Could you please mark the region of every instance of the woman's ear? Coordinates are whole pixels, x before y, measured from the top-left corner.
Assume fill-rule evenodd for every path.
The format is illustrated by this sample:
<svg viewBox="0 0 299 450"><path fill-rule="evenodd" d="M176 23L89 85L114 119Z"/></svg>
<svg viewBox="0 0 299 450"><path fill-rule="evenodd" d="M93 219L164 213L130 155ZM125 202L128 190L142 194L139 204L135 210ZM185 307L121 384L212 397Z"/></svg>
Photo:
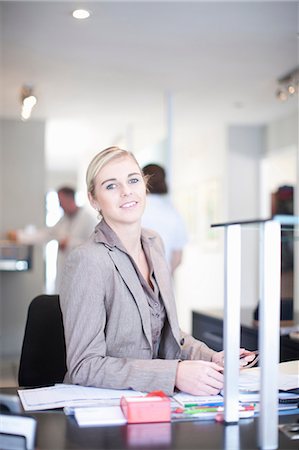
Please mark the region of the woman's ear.
<svg viewBox="0 0 299 450"><path fill-rule="evenodd" d="M93 208L97 211L100 209L99 206L98 206L96 201L90 192L88 192L88 198L90 203Z"/></svg>

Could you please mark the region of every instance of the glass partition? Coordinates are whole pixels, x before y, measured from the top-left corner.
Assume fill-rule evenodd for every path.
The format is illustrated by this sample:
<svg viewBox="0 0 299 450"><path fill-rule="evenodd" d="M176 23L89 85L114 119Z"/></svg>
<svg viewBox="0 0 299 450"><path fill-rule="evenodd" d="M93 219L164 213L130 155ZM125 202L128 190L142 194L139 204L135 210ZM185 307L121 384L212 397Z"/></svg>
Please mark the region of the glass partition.
<svg viewBox="0 0 299 450"><path fill-rule="evenodd" d="M277 215L267 219L258 219L212 224L214 228L220 227L225 229L224 262L225 279L224 300L224 329L225 375L224 391L225 409L225 421L229 423L238 422L239 418L238 406L240 327L241 279L241 229L256 228L259 233L259 297L260 301L259 320L259 337L260 369L261 374L260 383L260 409L258 447L264 449L274 449L278 447L278 374L280 331L281 272L281 258L283 245L282 232L292 229L292 233L287 235L288 240L291 239L293 244L298 241L299 216L287 215Z"/></svg>

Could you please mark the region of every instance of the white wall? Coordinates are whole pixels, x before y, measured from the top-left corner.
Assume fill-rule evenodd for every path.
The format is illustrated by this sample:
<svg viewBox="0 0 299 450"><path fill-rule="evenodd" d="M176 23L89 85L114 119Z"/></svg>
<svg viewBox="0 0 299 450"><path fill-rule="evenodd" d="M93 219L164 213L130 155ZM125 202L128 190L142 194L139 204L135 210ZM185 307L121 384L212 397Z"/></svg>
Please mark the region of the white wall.
<svg viewBox="0 0 299 450"><path fill-rule="evenodd" d="M298 112L293 114L280 120L275 121L269 124L267 128L266 143L266 153L262 168L263 184L262 190L264 196L268 196L271 191L276 190L279 185L284 184L295 185L294 206L294 213L299 216L299 159L298 136L299 123L298 122ZM299 312L299 277L294 275L294 310ZM298 239L294 241L294 274L299 274L299 242Z"/></svg>
<svg viewBox="0 0 299 450"><path fill-rule="evenodd" d="M51 190L57 191L60 187L65 186L69 186L77 190L78 182L78 173L75 171L68 171L62 170L64 171L47 171L46 182L46 192L50 191Z"/></svg>
<svg viewBox="0 0 299 450"><path fill-rule="evenodd" d="M0 190L0 199L2 215L0 225L0 237L4 238L7 231L31 224L38 226L44 225L45 166L44 161L44 123L39 121L32 121L25 123L15 120L0 120L2 129L0 178L2 186ZM44 272L42 248L34 247L33 268L27 272L0 272L1 292L1 315L0 319L1 323L0 350L2 356L16 356L20 354L28 305L34 296L42 293L44 281Z"/></svg>
<svg viewBox="0 0 299 450"><path fill-rule="evenodd" d="M283 149L294 146L298 149L298 111L291 115L272 122L268 124L266 135L266 153L269 154L276 152L281 152Z"/></svg>
<svg viewBox="0 0 299 450"><path fill-rule="evenodd" d="M260 187L259 170L260 162L265 151L265 126L231 126L228 130L227 180L228 184L228 220L246 220L259 218L259 197ZM258 260L259 256L258 245L258 241L259 237L257 228L252 226L242 227L241 235L242 239L241 246L241 255L242 259L241 266L241 308L256 308L258 301Z"/></svg>
<svg viewBox="0 0 299 450"><path fill-rule="evenodd" d="M175 287L180 326L187 331L191 331L191 311L195 310L221 307L223 299L223 253L222 230L214 231L210 228L211 223L221 222L226 215L226 174L225 170L227 157L226 140L226 131L223 124L216 124L211 128L199 129L196 135L192 125L187 129L175 129L174 141L173 175L174 197L175 204L183 215L188 226L189 242L184 252L183 263L177 270L175 277Z"/></svg>
<svg viewBox="0 0 299 450"><path fill-rule="evenodd" d="M287 145L297 149L297 114L264 126L254 126L232 125L226 128L220 124L212 129L199 130L196 135L193 129L177 131L175 136L174 175L174 199L177 206L187 221L190 239L185 251L183 263L178 269L175 278L175 286L180 326L187 331L191 331L192 310L223 309L224 264L223 255L223 230L217 231L217 235L209 233L209 225L214 222L251 219L261 217L261 186L263 182L260 168L264 157L272 150L282 155L283 146ZM258 240L257 231L252 228L247 228L242 231L242 307L254 308L258 301ZM298 280L296 299L298 305ZM270 209L264 217L270 217ZM297 260L297 273L299 273L299 265ZM269 195L263 191L262 195Z"/></svg>

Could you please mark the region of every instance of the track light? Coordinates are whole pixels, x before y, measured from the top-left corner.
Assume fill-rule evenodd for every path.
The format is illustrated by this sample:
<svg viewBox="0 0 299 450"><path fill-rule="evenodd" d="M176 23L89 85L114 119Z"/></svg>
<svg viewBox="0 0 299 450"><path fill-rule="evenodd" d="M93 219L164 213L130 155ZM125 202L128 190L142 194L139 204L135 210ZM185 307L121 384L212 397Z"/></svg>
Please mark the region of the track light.
<svg viewBox="0 0 299 450"><path fill-rule="evenodd" d="M289 84L287 89L289 94L289 95L293 95L296 91L296 88L295 83L291 83L293 84Z"/></svg>
<svg viewBox="0 0 299 450"><path fill-rule="evenodd" d="M37 97L33 94L33 90L32 86L24 85L21 90L21 105L22 103L21 116L22 120L26 121L30 118L33 107L35 106L37 102Z"/></svg>
<svg viewBox="0 0 299 450"><path fill-rule="evenodd" d="M277 88L276 95L277 99L283 102L287 100L288 99L288 95L287 91L279 88L278 90Z"/></svg>
<svg viewBox="0 0 299 450"><path fill-rule="evenodd" d="M299 78L299 67L298 67L293 70L287 74L277 80L278 86L277 90L276 91L276 96L278 100L282 101L286 101L289 97L294 96L297 92L298 94Z"/></svg>

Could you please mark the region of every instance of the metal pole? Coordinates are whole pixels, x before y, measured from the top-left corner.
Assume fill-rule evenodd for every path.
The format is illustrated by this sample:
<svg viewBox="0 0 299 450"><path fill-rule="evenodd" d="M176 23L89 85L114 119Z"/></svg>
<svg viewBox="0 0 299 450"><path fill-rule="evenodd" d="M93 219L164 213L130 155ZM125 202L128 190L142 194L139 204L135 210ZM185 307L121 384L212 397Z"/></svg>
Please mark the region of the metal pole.
<svg viewBox="0 0 299 450"><path fill-rule="evenodd" d="M281 228L280 223L273 221L268 221L263 224L261 232L260 277L260 288L259 331L260 369L261 378L260 387L260 401L259 434L258 443L260 448L265 450L278 448L278 372L279 356L280 334L280 290L281 268Z"/></svg>
<svg viewBox="0 0 299 450"><path fill-rule="evenodd" d="M226 426L224 429L224 449L227 450L240 450L240 445L239 428L239 424L235 424L235 425Z"/></svg>
<svg viewBox="0 0 299 450"><path fill-rule="evenodd" d="M224 416L225 422L229 423L238 422L239 418L239 408L238 404L239 396L239 358L240 336L240 307L241 285L241 225L230 225L225 228L225 282L224 303L224 350L225 354L224 387Z"/></svg>

